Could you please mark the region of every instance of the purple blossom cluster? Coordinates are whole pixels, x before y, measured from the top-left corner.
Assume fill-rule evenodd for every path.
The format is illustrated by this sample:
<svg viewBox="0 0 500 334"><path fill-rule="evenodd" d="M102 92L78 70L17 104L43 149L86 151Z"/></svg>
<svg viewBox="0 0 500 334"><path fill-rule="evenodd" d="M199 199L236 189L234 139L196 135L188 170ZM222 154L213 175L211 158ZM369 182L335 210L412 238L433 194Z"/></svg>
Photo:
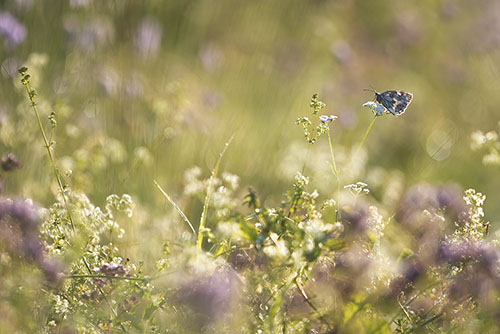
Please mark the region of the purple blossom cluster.
<svg viewBox="0 0 500 334"><path fill-rule="evenodd" d="M131 277L132 275L122 264L112 263L105 263L100 266L93 269L94 273L95 272L105 277L97 277L93 278L93 282L98 286L102 288L114 282L113 277ZM94 294L95 296L95 291Z"/></svg>
<svg viewBox="0 0 500 334"><path fill-rule="evenodd" d="M162 34L162 30L161 26L159 22L151 18L144 18L137 29L136 34L134 41L135 48L142 57L147 58L157 55L160 50L161 44Z"/></svg>
<svg viewBox="0 0 500 334"><path fill-rule="evenodd" d="M123 264L118 264L114 263L108 264L110 263L104 263L99 267L94 268L94 271L102 274L108 276L124 276L128 275L128 271L124 268Z"/></svg>
<svg viewBox="0 0 500 334"><path fill-rule="evenodd" d="M14 49L18 45L22 43L26 38L27 34L27 30L24 25L17 20L13 15L8 12L0 11L0 35L4 40L4 47L9 50Z"/></svg>
<svg viewBox="0 0 500 334"><path fill-rule="evenodd" d="M421 244L437 245L442 238L446 228L453 228L455 222L460 223L468 220L468 207L462 197L462 191L457 185L449 185L433 186L426 184L422 184L413 187L406 192L396 209L395 220L399 223Z"/></svg>
<svg viewBox="0 0 500 334"><path fill-rule="evenodd" d="M34 206L26 200L4 198L0 200L0 239L6 244L7 248L10 253L20 255L26 260L35 264L44 274L48 282L54 284L59 281L61 270L60 266L56 263L45 259L43 245L38 234L38 228L40 221L39 217Z"/></svg>
<svg viewBox="0 0 500 334"><path fill-rule="evenodd" d="M2 170L7 171L5 172L11 171L14 169L18 169L23 167L23 165L19 159L18 160L17 156L12 153L7 154L3 155L0 161L0 165L2 169Z"/></svg>
<svg viewBox="0 0 500 334"><path fill-rule="evenodd" d="M199 324L204 325L221 319L231 308L240 290L240 282L237 273L230 267L220 267L211 275L195 278L184 284L182 284L175 296L175 300L181 304L186 306L195 312L193 318Z"/></svg>

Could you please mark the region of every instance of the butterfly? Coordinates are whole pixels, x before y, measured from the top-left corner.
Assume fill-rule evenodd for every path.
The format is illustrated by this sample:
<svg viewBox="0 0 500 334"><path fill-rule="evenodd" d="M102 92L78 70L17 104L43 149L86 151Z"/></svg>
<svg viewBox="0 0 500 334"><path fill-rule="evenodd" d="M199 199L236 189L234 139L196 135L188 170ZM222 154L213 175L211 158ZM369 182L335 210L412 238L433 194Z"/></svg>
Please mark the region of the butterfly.
<svg viewBox="0 0 500 334"><path fill-rule="evenodd" d="M400 90L390 90L380 93L374 90L375 97L376 101L384 107L384 108L395 116L398 116L404 113L411 102L413 97L411 93Z"/></svg>

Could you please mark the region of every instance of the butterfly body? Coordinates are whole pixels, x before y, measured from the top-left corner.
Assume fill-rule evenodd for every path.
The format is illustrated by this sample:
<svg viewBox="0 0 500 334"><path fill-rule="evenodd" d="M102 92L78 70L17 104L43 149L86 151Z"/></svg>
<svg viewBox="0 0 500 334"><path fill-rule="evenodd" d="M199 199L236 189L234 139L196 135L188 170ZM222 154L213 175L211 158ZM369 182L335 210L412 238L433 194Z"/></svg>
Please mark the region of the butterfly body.
<svg viewBox="0 0 500 334"><path fill-rule="evenodd" d="M398 90L390 90L381 93L374 91L376 101L380 104L395 116L398 116L404 113L410 103L411 103L413 96L412 94L404 91Z"/></svg>

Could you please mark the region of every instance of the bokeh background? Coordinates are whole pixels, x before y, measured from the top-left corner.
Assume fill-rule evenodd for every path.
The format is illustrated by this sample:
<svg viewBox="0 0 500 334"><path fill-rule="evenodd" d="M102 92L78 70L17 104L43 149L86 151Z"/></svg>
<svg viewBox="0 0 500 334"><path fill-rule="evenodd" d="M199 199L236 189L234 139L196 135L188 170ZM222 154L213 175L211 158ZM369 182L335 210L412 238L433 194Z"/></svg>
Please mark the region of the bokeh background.
<svg viewBox="0 0 500 334"><path fill-rule="evenodd" d="M301 128L293 124L297 117L310 114L309 101L315 91L327 105L325 113L339 116L330 129L341 172L355 180L367 182L376 198L378 185L402 190L419 183L456 183L465 188L473 187L487 195L486 216L494 223L500 213L499 168L482 166L480 153L470 151L471 133L478 129L486 131L497 129L500 116L500 2L496 0L419 0L401 1L363 0L211 1L108 1L74 0L67 1L3 0L0 12L0 151L15 153L25 166L4 180L3 194L29 197L45 206L53 203L57 190L33 114L19 81L18 66L28 65L38 96L39 110L45 119L53 110L57 116L55 153L62 171L72 170L69 182L74 191L85 192L94 203L101 206L109 193L129 193L141 207L156 213L165 210L166 202L152 183L155 178L174 198L182 191L184 171L197 164L207 177L225 143L232 134L236 136L224 158L222 169L240 176L242 189L252 185L267 202L278 201L304 163L307 148ZM349 152L358 145L373 115L361 104L374 98L371 92L362 90L373 87L379 91L401 89L414 93L414 100L403 117L385 116L377 119L364 147L363 162L353 174ZM307 156L305 173L326 196L335 190L335 178L328 171L328 145L323 137ZM199 215L200 205L186 209L191 216Z"/></svg>

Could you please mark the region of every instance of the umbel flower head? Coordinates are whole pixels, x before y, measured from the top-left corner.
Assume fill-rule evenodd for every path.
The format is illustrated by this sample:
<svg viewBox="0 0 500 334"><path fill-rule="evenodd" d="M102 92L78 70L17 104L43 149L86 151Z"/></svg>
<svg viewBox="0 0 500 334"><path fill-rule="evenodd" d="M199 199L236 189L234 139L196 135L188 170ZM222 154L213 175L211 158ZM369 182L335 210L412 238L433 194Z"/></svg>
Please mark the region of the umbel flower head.
<svg viewBox="0 0 500 334"><path fill-rule="evenodd" d="M370 108L375 115L377 116L381 116L385 114L386 112L386 110L383 105L377 103L372 101L369 101L365 103L362 106Z"/></svg>

